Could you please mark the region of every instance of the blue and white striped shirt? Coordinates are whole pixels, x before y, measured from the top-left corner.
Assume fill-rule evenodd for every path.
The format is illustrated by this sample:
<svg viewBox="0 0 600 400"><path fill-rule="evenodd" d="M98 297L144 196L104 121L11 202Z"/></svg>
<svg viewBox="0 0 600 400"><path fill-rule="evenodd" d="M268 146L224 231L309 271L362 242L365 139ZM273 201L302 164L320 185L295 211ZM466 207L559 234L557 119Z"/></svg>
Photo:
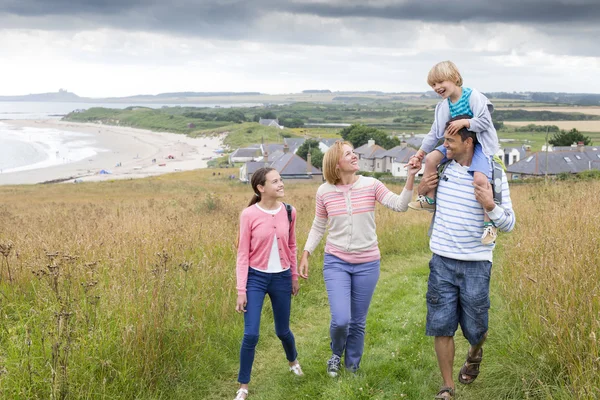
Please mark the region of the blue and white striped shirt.
<svg viewBox="0 0 600 400"><path fill-rule="evenodd" d="M460 115L467 115L473 118L473 113L470 107L470 96L473 89L462 87L462 93L460 99L456 103L452 103L448 97L448 101L450 112L452 118L456 117Z"/></svg>
<svg viewBox="0 0 600 400"><path fill-rule="evenodd" d="M453 160L447 165L438 185L436 197L436 208L430 240L430 250L438 255L458 260L469 261L491 261L495 244L485 245L481 244L481 237L483 232L484 210L475 197L472 175L468 171L469 166L462 166ZM515 216L513 211L507 179L503 171L502 176L502 204L495 207L488 215L500 231L508 232L512 230L515 224Z"/></svg>

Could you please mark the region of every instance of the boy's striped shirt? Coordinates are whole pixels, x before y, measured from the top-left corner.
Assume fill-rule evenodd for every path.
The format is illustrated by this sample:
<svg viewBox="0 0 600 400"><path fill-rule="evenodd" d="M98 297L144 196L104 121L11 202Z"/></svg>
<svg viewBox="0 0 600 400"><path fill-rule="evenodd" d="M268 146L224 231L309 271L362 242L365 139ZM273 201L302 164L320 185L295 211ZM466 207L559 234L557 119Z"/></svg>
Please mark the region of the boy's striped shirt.
<svg viewBox="0 0 600 400"><path fill-rule="evenodd" d="M464 87L462 89L462 94L460 98L456 103L452 103L448 97L448 102L450 110L451 118L456 117L460 115L467 115L473 118L473 113L470 107L469 100L470 102L470 97L472 89Z"/></svg>

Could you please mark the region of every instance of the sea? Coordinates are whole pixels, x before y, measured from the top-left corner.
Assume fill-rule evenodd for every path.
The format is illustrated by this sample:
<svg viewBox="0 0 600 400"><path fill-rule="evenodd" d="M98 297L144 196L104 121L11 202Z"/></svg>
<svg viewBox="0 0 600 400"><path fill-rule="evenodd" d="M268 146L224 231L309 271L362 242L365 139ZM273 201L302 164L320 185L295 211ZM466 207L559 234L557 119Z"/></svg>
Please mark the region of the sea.
<svg viewBox="0 0 600 400"><path fill-rule="evenodd" d="M122 109L132 106L141 106L155 108L179 106L194 107L243 107L252 106L258 104L192 104L102 103L37 102L0 102L0 173L4 174L9 173L48 167L56 165L78 161L92 157L100 152L109 150L98 146L95 135L65 131L58 129L48 129L28 127L17 127L7 124L5 120L37 120L58 119L75 110L87 109L93 107L100 107Z"/></svg>

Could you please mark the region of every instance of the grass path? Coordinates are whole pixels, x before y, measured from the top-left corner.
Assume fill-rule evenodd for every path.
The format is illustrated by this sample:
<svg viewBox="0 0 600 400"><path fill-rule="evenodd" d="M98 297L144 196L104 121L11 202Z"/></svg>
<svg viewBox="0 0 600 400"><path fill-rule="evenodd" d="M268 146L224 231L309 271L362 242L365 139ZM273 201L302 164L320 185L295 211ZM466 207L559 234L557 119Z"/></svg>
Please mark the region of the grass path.
<svg viewBox="0 0 600 400"><path fill-rule="evenodd" d="M279 342L273 331L270 307L265 307L261 328L261 334L252 375L251 398L259 400L292 398L321 399L431 399L439 386L439 375L431 338L424 336L425 313L426 309L424 297L427 281L429 252L406 258L398 255L386 256L382 263L382 272L369 313L365 351L360 370L356 375L345 373L335 380L325 375L325 363L330 354L328 333L329 311L325 292L315 302L312 292L313 304L302 303L301 297L294 301L292 328L296 338L301 363L305 373L305 378L295 378L288 372L283 351ZM234 398L236 373L232 370L231 379L211 388L208 399ZM457 355L465 353L467 344L461 336L457 336ZM458 372L462 356L457 356L456 366Z"/></svg>

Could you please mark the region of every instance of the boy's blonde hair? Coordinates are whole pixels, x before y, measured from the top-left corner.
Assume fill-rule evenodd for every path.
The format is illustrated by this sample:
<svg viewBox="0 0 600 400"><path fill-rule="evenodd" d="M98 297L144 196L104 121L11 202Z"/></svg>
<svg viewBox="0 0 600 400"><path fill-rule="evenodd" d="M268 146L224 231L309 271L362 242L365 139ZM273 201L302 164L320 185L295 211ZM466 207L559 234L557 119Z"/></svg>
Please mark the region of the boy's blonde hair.
<svg viewBox="0 0 600 400"><path fill-rule="evenodd" d="M348 145L353 148L352 144L347 141L336 141L326 152L324 155L322 164L323 168L323 173L325 180L329 183L334 185L338 183L341 179L339 172L338 163L343 154L343 146Z"/></svg>
<svg viewBox="0 0 600 400"><path fill-rule="evenodd" d="M453 62L449 61L443 61L433 66L429 72L427 79L427 83L432 87L435 83L439 83L445 81L449 81L454 82L457 86L462 87L463 83L462 77L457 67Z"/></svg>

